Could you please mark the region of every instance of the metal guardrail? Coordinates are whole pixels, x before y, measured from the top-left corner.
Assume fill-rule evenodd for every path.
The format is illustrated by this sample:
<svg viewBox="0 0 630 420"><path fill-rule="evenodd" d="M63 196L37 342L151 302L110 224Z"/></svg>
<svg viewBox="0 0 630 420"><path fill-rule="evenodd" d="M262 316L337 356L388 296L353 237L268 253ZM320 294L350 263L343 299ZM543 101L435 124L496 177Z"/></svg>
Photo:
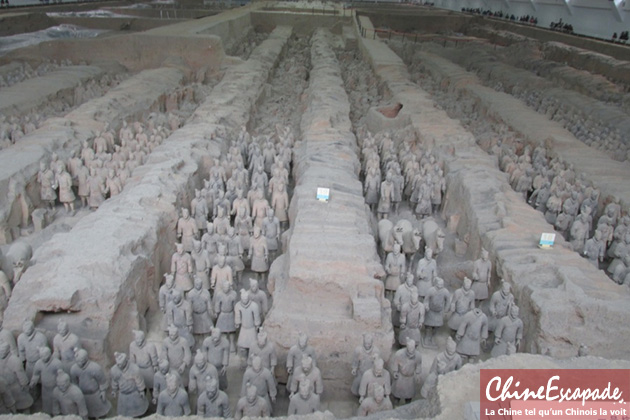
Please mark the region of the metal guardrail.
<svg viewBox="0 0 630 420"><path fill-rule="evenodd" d="M323 7L320 8L316 7L297 9L278 7L270 6L272 7L265 7L260 10L272 12L277 11L283 11L299 13L309 13L309 11L311 15L333 15L343 17L351 17L354 9L351 7L347 7L337 8L333 7L329 8Z"/></svg>

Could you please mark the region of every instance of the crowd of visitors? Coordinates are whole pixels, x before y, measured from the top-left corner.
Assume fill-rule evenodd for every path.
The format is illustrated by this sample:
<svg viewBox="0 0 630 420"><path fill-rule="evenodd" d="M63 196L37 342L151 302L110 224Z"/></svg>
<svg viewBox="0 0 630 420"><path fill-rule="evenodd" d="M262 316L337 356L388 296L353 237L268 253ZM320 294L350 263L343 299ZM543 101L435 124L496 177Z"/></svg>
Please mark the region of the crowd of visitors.
<svg viewBox="0 0 630 420"><path fill-rule="evenodd" d="M516 16L513 14L504 13L503 11L492 11L488 9L485 10L480 8L461 8L462 12L467 13L477 14L485 16L500 18L504 18L511 21L515 21L523 23L527 23L537 25L538 21L537 17L530 15Z"/></svg>

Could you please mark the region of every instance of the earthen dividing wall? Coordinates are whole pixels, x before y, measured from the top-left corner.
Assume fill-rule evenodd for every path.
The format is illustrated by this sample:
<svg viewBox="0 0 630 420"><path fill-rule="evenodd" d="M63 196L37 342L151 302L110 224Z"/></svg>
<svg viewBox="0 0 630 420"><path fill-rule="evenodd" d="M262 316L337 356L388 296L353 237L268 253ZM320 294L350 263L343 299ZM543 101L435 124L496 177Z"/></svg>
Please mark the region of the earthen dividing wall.
<svg viewBox="0 0 630 420"><path fill-rule="evenodd" d="M474 24L466 29L466 34L486 39L495 44L508 46L518 42L527 41L534 42L540 45L546 59L605 76L609 79L626 85L630 84L630 63L625 60L630 60L630 51L627 47L596 40L589 40L571 35L539 30L535 33L531 33L526 36L514 33L520 25L511 25L503 30L497 30L488 25ZM551 39L542 40L537 35L546 32L555 35Z"/></svg>
<svg viewBox="0 0 630 420"><path fill-rule="evenodd" d="M385 275L377 255L375 241L369 224L370 216L362 194L362 185L358 178L360 166L356 141L349 118L350 106L341 77L341 71L331 44L329 30L317 29L312 39L310 84L306 96L307 106L301 121L302 139L294 147L294 179L296 183L289 211L291 225L284 254L275 261L272 270L276 273L273 305L263 326L280 351L279 369L283 365L288 349L296 343L299 332L308 334L317 354L318 365L325 380L325 397L340 392L348 393L352 379L350 374L353 351L362 341L362 333L374 332L376 344L385 360L389 357L393 339L388 301L383 296L383 283L375 278ZM330 188L330 200L326 202L317 201L316 196L318 187Z"/></svg>
<svg viewBox="0 0 630 420"><path fill-rule="evenodd" d="M549 29L513 23L490 18L486 18L478 16L470 20L470 24L475 26L475 28L465 28L466 33L473 32L482 33L480 32L494 33L492 41L499 40L498 35L503 31L510 32L535 39L541 42L553 42L560 43L577 48L583 48L623 60L630 60L630 50L625 46L618 45L602 40L583 37L550 30Z"/></svg>
<svg viewBox="0 0 630 420"><path fill-rule="evenodd" d="M263 3L256 2L240 8L226 11L218 15L206 17L202 19L190 20L166 27L158 28L147 32L144 34L152 36L156 35L181 36L193 37L197 36L212 35L220 37L224 44L228 43L243 36L251 26L251 12L258 10L263 7Z"/></svg>
<svg viewBox="0 0 630 420"><path fill-rule="evenodd" d="M14 291L9 307L5 313L5 327L15 331L19 330L24 319L35 319L39 328L53 332L58 319L66 319L72 331L78 334L91 357L106 366L110 365L114 351L126 351L134 328L146 328L144 316L150 307L156 308L158 287L164 273L170 271L170 257L174 251L176 224L180 206L188 206L195 190L208 174L210 158L218 158L227 145L224 133L235 132L249 121L251 112L283 50L292 31L290 27L278 27L251 55L249 60L231 69L183 127L176 131L149 155L147 163L135 170L130 181L121 194L107 201L95 212L83 218L70 232L57 235L38 249L34 256L36 263L28 269Z"/></svg>
<svg viewBox="0 0 630 420"><path fill-rule="evenodd" d="M574 46L569 46L559 42L548 42L543 45L543 49L546 59L553 60L561 63L565 63L573 67L602 75L613 81L620 82L627 86L630 85L630 58L620 59L616 59L614 54L611 56L601 53ZM628 47L624 46L623 49L628 51Z"/></svg>
<svg viewBox="0 0 630 420"><path fill-rule="evenodd" d="M526 69L539 76L543 77L554 84L554 87L561 87L572 90L611 105L621 106L627 113L630 108L630 94L626 93L626 89L623 83L614 83L603 75L573 67L565 63L545 58L542 48L548 44L538 45L532 42L524 42L505 48L500 54L502 61L520 68ZM492 47L484 43L488 49Z"/></svg>
<svg viewBox="0 0 630 420"><path fill-rule="evenodd" d="M42 13L15 12L17 13L5 13L0 15L0 36L9 36L29 32L33 32L45 29L55 25L54 20Z"/></svg>
<svg viewBox="0 0 630 420"><path fill-rule="evenodd" d="M410 32L436 34L442 34L448 32L463 32L463 29L473 18L467 15L459 13L445 12L441 10L427 10L427 8L414 7L412 6L403 11L398 8L392 8L382 11L372 11L371 8L359 9L359 13L370 19L377 28L386 28L401 32Z"/></svg>
<svg viewBox="0 0 630 420"><path fill-rule="evenodd" d="M50 100L57 99L65 99L70 103L74 103L74 89L86 81L101 76L105 71L97 66L66 66L40 77L31 78L11 86L3 88L0 92L0 114L7 116L21 114L30 110L36 110Z"/></svg>
<svg viewBox="0 0 630 420"><path fill-rule="evenodd" d="M262 7L262 3L254 3L244 7L224 12L219 15L185 21L171 25L157 27L145 32L128 34L118 34L99 38L58 40L42 43L14 51L1 58L0 62L9 62L13 60L27 60L37 63L44 59L55 60L69 59L73 62L87 61L91 64L103 61L117 61L132 71L139 71L149 68L161 67L165 61L180 61L194 73L203 70L218 71L225 56L224 46L246 34L251 27L250 12Z"/></svg>
<svg viewBox="0 0 630 420"><path fill-rule="evenodd" d="M85 28L103 30L119 31L122 30L133 32L145 31L159 27L173 24L184 19L163 19L132 17L120 17L100 18L65 16L54 16L54 24L59 25L63 24L80 26Z"/></svg>
<svg viewBox="0 0 630 420"><path fill-rule="evenodd" d="M197 19L215 15L219 13L219 11L207 9L182 7L171 3L170 7L135 8L123 7L108 7L104 9L114 13L123 15L164 20L175 19Z"/></svg>
<svg viewBox="0 0 630 420"><path fill-rule="evenodd" d="M551 152L574 166L576 173L583 173L602 193L602 200L609 196L618 197L627 209L630 205L630 164L611 159L606 153L590 147L577 139L557 122L549 120L545 115L540 114L512 96L482 85L478 78L450 61L430 53L420 51L416 52L426 70L454 90L476 100L479 110L485 113L489 118L501 121L533 144L550 144ZM630 119L626 118L626 124L630 124ZM529 81L524 77L524 82Z"/></svg>
<svg viewBox="0 0 630 420"><path fill-rule="evenodd" d="M62 118L52 118L46 121L42 127L21 139L17 144L0 152L0 196L4 198L0 203L0 243L9 243L18 236L14 232L21 220L20 208L17 202L21 194L26 193L35 206L40 203L39 186L35 183L40 161L49 160L51 152L57 152L64 162L71 150L80 151L82 142L93 138L98 131L102 131L109 122L114 129L124 118L139 118L146 115L160 107L166 95L177 87L184 81L186 74L181 69L164 67L141 72L129 78L102 96L85 103Z"/></svg>
<svg viewBox="0 0 630 420"><path fill-rule="evenodd" d="M173 62L180 62L195 73L201 69L206 68L216 72L225 56L221 39L213 35L185 36L170 36L166 34L147 35L148 31L143 33L121 34L98 38L58 40L43 42L36 45L15 50L1 58L0 62L17 61L24 60L37 64L45 60L69 60L73 62L85 62L96 65L103 61L115 61L126 67L130 72L137 72L149 69L162 67L167 60Z"/></svg>
<svg viewBox="0 0 630 420"><path fill-rule="evenodd" d="M630 330L625 321L630 315L630 308L627 304L628 290L610 281L604 274L574 252L560 238L553 250L541 250L536 247L541 233L554 231L542 215L526 204L522 197L514 192L508 184L506 175L500 172L492 158L478 147L473 136L456 121L449 118L444 111L437 109L428 94L411 82L406 67L400 58L381 42L360 38L360 47L387 91L391 93L393 100L403 104L402 113L408 113L419 136L444 161L447 178L447 193L444 204L444 215L461 238L470 234L467 258L478 258L481 246L489 250L498 275L511 283L525 325L524 350L535 353L548 353L558 357L567 357L575 354L580 344L585 343L596 355L615 358L627 358L628 334Z"/></svg>
<svg viewBox="0 0 630 420"><path fill-rule="evenodd" d="M536 92L542 100L548 99L559 102L566 108L573 110L585 120L589 117L599 122L610 129L617 129L621 134L630 131L630 118L626 112L616 105L570 89L559 87L557 83L544 77L537 76L534 71L515 67L506 63L493 51L488 47L477 45L468 46L464 49L452 48L446 48L432 44L422 44L427 51L444 58L477 73L481 79L486 81L486 84L501 83L505 92L521 93Z"/></svg>
<svg viewBox="0 0 630 420"><path fill-rule="evenodd" d="M293 25L297 34L304 35L310 35L316 28L328 28L332 33L340 34L344 24L348 24L350 18L348 10L345 17L341 15L326 15L320 14L316 9L312 14L307 11L300 13L289 13L270 11L264 11L253 11L251 14L251 24L258 31L266 32L278 25Z"/></svg>

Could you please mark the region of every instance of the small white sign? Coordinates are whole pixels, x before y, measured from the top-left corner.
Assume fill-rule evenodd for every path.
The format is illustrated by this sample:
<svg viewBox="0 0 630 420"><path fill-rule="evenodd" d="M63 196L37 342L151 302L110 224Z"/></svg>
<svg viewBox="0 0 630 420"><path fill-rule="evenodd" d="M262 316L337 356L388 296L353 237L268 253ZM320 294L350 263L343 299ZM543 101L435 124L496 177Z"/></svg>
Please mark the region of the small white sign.
<svg viewBox="0 0 630 420"><path fill-rule="evenodd" d="M330 193L329 188L324 188L321 187L317 188L317 193L316 198L321 201L326 202L329 200Z"/></svg>
<svg viewBox="0 0 630 420"><path fill-rule="evenodd" d="M542 233L540 240L539 245L542 248L551 248L554 244L556 234L554 233Z"/></svg>

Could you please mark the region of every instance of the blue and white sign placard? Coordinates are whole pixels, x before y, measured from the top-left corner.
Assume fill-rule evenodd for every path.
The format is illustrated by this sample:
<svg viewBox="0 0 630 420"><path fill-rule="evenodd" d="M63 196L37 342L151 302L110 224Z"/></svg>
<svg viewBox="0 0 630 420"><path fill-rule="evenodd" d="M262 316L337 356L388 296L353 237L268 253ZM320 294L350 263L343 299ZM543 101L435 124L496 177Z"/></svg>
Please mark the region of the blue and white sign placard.
<svg viewBox="0 0 630 420"><path fill-rule="evenodd" d="M554 233L542 233L539 244L539 247L544 248L551 248L554 244L556 234Z"/></svg>
<svg viewBox="0 0 630 420"><path fill-rule="evenodd" d="M324 188L321 187L317 188L317 193L316 198L320 201L326 202L329 201L330 193L329 188Z"/></svg>

